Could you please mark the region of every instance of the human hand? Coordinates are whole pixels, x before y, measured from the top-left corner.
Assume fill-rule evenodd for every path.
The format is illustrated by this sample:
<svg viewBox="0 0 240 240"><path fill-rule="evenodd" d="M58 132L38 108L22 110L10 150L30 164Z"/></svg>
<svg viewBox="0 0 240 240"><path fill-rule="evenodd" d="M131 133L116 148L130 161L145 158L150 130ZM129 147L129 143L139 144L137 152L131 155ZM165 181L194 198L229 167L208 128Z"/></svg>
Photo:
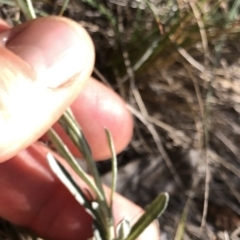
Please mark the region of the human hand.
<svg viewBox="0 0 240 240"><path fill-rule="evenodd" d="M125 107L124 102L113 92L95 80L90 77L94 62L94 50L91 40L85 31L77 24L70 20L56 17L49 17L28 22L12 29L4 22L0 22L0 75L0 212L0 216L16 224L27 228L48 239L65 240L88 239L92 234L91 218L50 170L46 160L46 154L51 150L39 142L36 142L57 120L67 107L71 105L72 111L80 124L92 149L95 159L103 159L110 156L103 127L106 126L112 134L117 152L121 151L130 140L132 132L132 119ZM130 220L135 220L139 217L142 209L119 195L115 194L113 211L117 223L124 217ZM139 239L158 239L158 231L156 225L152 224ZM67 139L60 127L56 123L55 128L62 137ZM72 145L67 140L66 142L74 152ZM85 83L80 95L79 93Z"/></svg>

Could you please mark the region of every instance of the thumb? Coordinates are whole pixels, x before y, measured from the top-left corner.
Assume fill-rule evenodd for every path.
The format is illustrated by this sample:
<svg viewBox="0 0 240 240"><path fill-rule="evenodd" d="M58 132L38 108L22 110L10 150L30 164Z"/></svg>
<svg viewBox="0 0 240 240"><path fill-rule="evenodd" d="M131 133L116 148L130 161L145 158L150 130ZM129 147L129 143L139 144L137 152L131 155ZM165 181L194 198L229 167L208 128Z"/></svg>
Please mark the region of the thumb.
<svg viewBox="0 0 240 240"><path fill-rule="evenodd" d="M7 160L39 138L60 116L63 112L73 101L90 75L93 67L94 57L93 45L91 40L85 30L81 28L78 24L68 19L56 17L48 17L31 21L9 30L0 34L0 124L0 162Z"/></svg>

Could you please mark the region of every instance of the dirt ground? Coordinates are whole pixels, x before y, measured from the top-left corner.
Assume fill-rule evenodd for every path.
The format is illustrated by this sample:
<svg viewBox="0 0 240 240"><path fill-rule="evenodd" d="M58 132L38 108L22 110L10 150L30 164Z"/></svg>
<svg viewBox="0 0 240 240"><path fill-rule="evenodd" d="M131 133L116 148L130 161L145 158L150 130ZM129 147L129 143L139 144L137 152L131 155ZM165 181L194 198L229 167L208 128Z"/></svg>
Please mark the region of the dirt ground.
<svg viewBox="0 0 240 240"><path fill-rule="evenodd" d="M170 194L170 204L160 220L161 232L161 240L184 239L218 240L240 239L240 126L240 64L239 19L238 14L232 24L221 25L219 21L225 17L213 19L210 0L205 16L206 26L205 35L199 31L200 21L193 7L185 6L181 0L181 21L172 19L176 5L175 1L151 1L161 21L155 18L144 3L139 5L140 1L114 0L97 1L106 8L100 11L99 5L89 4L90 1L81 1L73 0L64 14L83 24L91 35L96 46L97 58L94 76L109 85L127 101L135 119L135 128L133 140L124 152L118 156L119 169L118 191L143 207L150 203L159 193L165 191ZM15 24L20 20L16 7L0 4L0 16ZM37 1L36 8L51 14L58 13L63 1ZM98 164L105 183L109 182L109 161ZM233 1L226 1L228 5L222 5L215 11L221 11L227 15ZM190 9L195 13L188 19ZM208 41L207 45L202 44L204 39ZM118 20L115 24L113 16Z"/></svg>

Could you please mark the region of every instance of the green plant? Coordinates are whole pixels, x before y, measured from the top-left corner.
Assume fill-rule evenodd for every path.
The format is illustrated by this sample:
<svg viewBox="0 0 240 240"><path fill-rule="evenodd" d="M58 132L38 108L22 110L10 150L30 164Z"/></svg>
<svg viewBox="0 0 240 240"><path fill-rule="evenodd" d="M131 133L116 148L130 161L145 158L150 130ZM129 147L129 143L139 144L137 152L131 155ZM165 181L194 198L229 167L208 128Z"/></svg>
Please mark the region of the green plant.
<svg viewBox="0 0 240 240"><path fill-rule="evenodd" d="M157 218L160 217L166 208L169 198L167 193L160 194L147 208L145 212L137 222L131 228L129 220L125 219L122 220L115 229L114 225L114 221L112 213L112 209L113 197L115 189L117 176L117 168L116 157L111 136L111 135L107 129L105 130L108 141L108 143L112 153L112 179L110 199L108 203L94 160L93 160L90 148L81 130L70 111L69 109L64 114L59 121L71 139L81 152L88 165L88 168L93 176L94 180L93 184L88 175L83 170L59 137L52 128L49 132L49 136L57 150L66 160L71 167L85 182L97 197L95 199L89 200L78 186L74 179L70 175L63 165L57 161L53 155L48 154L49 165L53 171L59 178L74 196L79 203L84 206L88 213L93 217L94 230L94 240L134 240L142 233L147 226Z"/></svg>
<svg viewBox="0 0 240 240"><path fill-rule="evenodd" d="M112 211L113 198L116 186L117 178L117 161L112 139L110 132L106 128L105 131L108 142L112 155L112 178L110 200L108 201L104 191L102 182L95 163L92 156L90 148L82 132L80 127L75 120L73 115L69 109L63 115L59 121L75 145L76 145L86 161L94 181L87 175L61 139L53 129L49 129L49 136L58 153L63 156L71 168L87 185L95 197L86 196L83 190L78 185L74 179L64 166L50 153L47 155L47 159L52 170L60 180L68 189L79 203L84 206L86 210L93 218L93 236L92 240L135 240L145 229L149 225L157 218L161 216L165 209L166 209L169 197L167 193L160 194L146 209L146 210L137 222L131 227L128 219L123 219L115 229ZM15 0L15 3L19 6L28 21L37 17L31 0ZM60 11L59 15L62 15L66 8L69 1L65 0ZM111 19L111 16L104 10L107 10L100 5L101 12ZM89 1L90 5L96 6L97 2L93 1ZM112 19L112 24L115 25L114 19Z"/></svg>

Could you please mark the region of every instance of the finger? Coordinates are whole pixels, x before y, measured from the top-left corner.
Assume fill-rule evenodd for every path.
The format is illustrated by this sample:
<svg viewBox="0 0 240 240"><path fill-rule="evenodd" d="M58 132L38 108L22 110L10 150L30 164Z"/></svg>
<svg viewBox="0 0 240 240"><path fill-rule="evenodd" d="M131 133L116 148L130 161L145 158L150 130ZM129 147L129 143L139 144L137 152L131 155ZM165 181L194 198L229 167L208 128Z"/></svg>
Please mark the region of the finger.
<svg viewBox="0 0 240 240"><path fill-rule="evenodd" d="M76 240L78 239L85 240L91 237L92 231L92 222L90 217L84 210L75 200L49 169L46 160L46 155L49 150L42 145L36 143L27 149L22 151L10 161L8 161L0 165L0 215L6 219L18 225L26 227L37 233L44 238L55 240ZM114 204L114 208L115 222L117 223L124 217L130 220L136 219L142 211L142 209L115 193ZM148 238L153 240L158 239L158 231L156 225L151 225L139 239L143 240Z"/></svg>
<svg viewBox="0 0 240 240"><path fill-rule="evenodd" d="M93 45L87 33L76 23L70 20L64 18L55 17L41 18L24 24L0 34L0 44L6 44L0 48L0 123L0 162L8 159L40 137L60 116L63 112L73 101L79 93L83 85L89 78L93 67L94 57Z"/></svg>
<svg viewBox="0 0 240 240"><path fill-rule="evenodd" d="M112 135L115 148L117 153L121 152L129 142L131 138L133 129L133 122L132 117L126 107L126 103L113 91L94 79L92 79L85 85L84 89L71 106L71 108L77 120L80 125L93 153L94 159L106 159L110 157L110 152L105 133L104 127L108 128ZM55 124L54 128L75 156L80 157L79 151L66 134L59 124ZM46 136L44 139L47 140Z"/></svg>
<svg viewBox="0 0 240 240"><path fill-rule="evenodd" d="M10 27L7 22L0 18L0 34L2 32L10 29Z"/></svg>
<svg viewBox="0 0 240 240"><path fill-rule="evenodd" d="M105 159L110 157L110 153L109 148L106 137L103 127L106 127L110 131L113 138L114 145L116 149L117 153L121 152L126 146L129 142L132 136L133 126L133 122L132 117L130 113L126 107L126 103L115 93L113 91L102 84L93 80L87 83L84 90L81 95L79 95L72 105L73 112L75 113L76 118L80 124L94 154L94 157L98 159ZM89 114L88 115L89 108L93 110Z"/></svg>

